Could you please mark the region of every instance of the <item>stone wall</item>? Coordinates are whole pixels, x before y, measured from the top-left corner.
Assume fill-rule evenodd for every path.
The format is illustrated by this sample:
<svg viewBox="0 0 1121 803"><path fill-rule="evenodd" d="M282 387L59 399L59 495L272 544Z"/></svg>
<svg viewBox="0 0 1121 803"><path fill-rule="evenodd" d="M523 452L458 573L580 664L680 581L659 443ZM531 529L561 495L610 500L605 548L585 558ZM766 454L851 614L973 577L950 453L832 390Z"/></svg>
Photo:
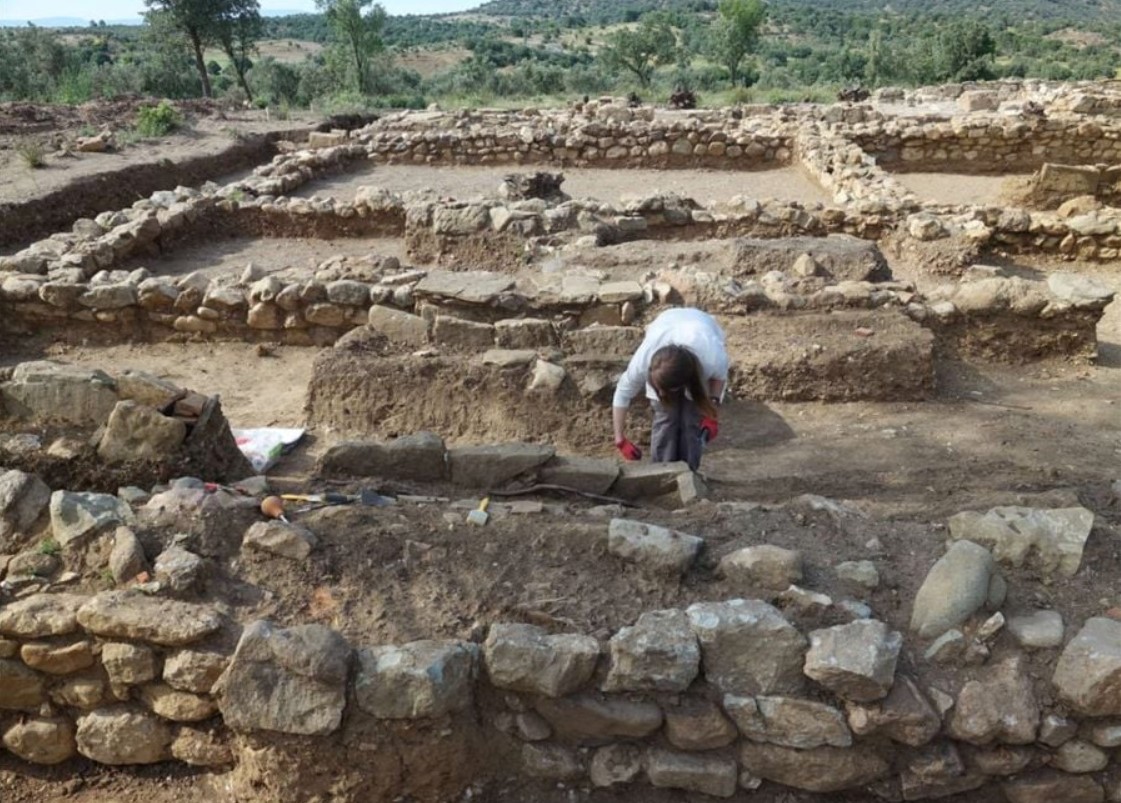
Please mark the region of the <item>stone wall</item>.
<svg viewBox="0 0 1121 803"><path fill-rule="evenodd" d="M1068 577L1077 572L1093 516L1088 511L1001 508L988 514L962 513L950 520L951 545L917 591L909 635L893 629L859 601L841 602L803 587L801 554L768 544L747 547L722 558L719 573L774 592L763 598L715 599L643 614L630 625L599 637L514 622L492 622L477 641L442 639L396 644L352 644L323 624L280 626L264 619L237 625L212 606L169 597L199 569L184 549L171 546L157 561L155 586L97 593L34 593L0 607L0 731L5 749L26 762L56 765L78 754L103 765L132 765L174 760L201 767L239 767L229 778L263 800L309 799L321 784L350 778L341 800L408 794L418 800L444 800L495 773L532 782L621 790L649 786L724 798L768 784L824 794L848 792L886 800L925 800L986 788L1013 801L1101 801L1115 798L1119 659L1120 622L1090 617L1063 646L1063 619L1054 611L1004 619L1004 586L996 563L1023 563L1016 539L1033 538L1041 572ZM620 517L604 525L605 557L665 583L691 572L704 541L688 534ZM274 550L296 525L254 523L245 540ZM313 762L321 769L295 787L285 785L285 769ZM438 756L447 768L433 787L431 763L404 756L414 749ZM870 563L843 568L853 582L878 583ZM392 760L394 771L353 773ZM993 549L963 538L980 532Z"/></svg>

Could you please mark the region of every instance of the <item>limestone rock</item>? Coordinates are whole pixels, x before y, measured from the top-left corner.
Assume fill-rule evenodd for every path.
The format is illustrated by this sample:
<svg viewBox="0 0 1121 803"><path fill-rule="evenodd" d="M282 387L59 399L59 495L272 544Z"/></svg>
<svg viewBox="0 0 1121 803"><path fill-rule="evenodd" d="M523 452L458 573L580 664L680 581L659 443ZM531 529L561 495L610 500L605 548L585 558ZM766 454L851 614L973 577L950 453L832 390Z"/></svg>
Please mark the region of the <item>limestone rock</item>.
<svg viewBox="0 0 1121 803"><path fill-rule="evenodd" d="M15 469L0 473L0 549L8 551L14 548L31 534L31 528L37 521L50 501L51 493L50 488L36 476Z"/></svg>
<svg viewBox="0 0 1121 803"><path fill-rule="evenodd" d="M561 781L570 781L584 777L584 768L582 762L574 751L564 746L552 744L524 744L522 750L522 771L530 777Z"/></svg>
<svg viewBox="0 0 1121 803"><path fill-rule="evenodd" d="M177 722L195 722L210 718L217 710L217 706L212 698L174 689L165 684L155 684L142 687L140 698L151 710L162 718Z"/></svg>
<svg viewBox="0 0 1121 803"><path fill-rule="evenodd" d="M1073 776L1051 771L1041 771L1031 775L1019 777L1002 784L1002 790L1009 803L1055 803L1060 800L1064 803L1103 803L1105 796L1102 786L1092 778L1082 775Z"/></svg>
<svg viewBox="0 0 1121 803"><path fill-rule="evenodd" d="M141 543L132 530L127 527L117 527L114 534L113 546L109 559L109 568L115 582L122 585L148 569L146 557Z"/></svg>
<svg viewBox="0 0 1121 803"><path fill-rule="evenodd" d="M351 649L338 633L319 625L304 625L285 629L275 628L269 621L257 620L244 630L223 680L219 706L227 726L236 731L269 730L302 735L327 735L340 726L346 695L346 685Z"/></svg>
<svg viewBox="0 0 1121 803"><path fill-rule="evenodd" d="M46 361L21 363L14 370L11 381L0 384L0 405L7 416L26 421L55 422L85 426L99 426L105 423L118 400L113 379L102 371L93 370Z"/></svg>
<svg viewBox="0 0 1121 803"><path fill-rule="evenodd" d="M133 401L151 408L162 409L184 393L183 389L169 381L140 370L128 369L116 376L117 394L120 399Z"/></svg>
<svg viewBox="0 0 1121 803"><path fill-rule="evenodd" d="M368 317L368 326L373 330L385 336L391 343L404 345L414 348L423 348L428 343L428 323L419 316L381 305L370 306Z"/></svg>
<svg viewBox="0 0 1121 803"><path fill-rule="evenodd" d="M1062 301L1069 303L1076 307L1103 307L1113 299L1115 292L1108 284L1094 278L1076 273L1064 272L1048 273L1048 288L1052 294Z"/></svg>
<svg viewBox="0 0 1121 803"><path fill-rule="evenodd" d="M229 664L230 659L226 656L217 653L187 649L183 649L168 655L165 661L162 676L166 684L175 689L200 694L210 693L218 679Z"/></svg>
<svg viewBox="0 0 1121 803"><path fill-rule="evenodd" d="M801 581L803 576L803 560L801 552L766 544L739 549L721 558L717 572L734 582L752 586L756 585L771 589L782 590Z"/></svg>
<svg viewBox="0 0 1121 803"><path fill-rule="evenodd" d="M701 700L692 700L675 707L668 708L664 711L666 739L675 747L684 750L707 750L720 748L732 743L736 739L738 732L734 725L714 703Z"/></svg>
<svg viewBox="0 0 1121 803"><path fill-rule="evenodd" d="M554 345L556 341L556 335L552 321L541 319L523 318L521 319L510 319L498 321L495 325L496 343L498 347L508 349L531 349L546 348Z"/></svg>
<svg viewBox="0 0 1121 803"><path fill-rule="evenodd" d="M993 572L993 558L987 549L971 541L961 540L954 543L930 570L915 597L911 622L911 628L924 638L933 638L960 624L984 605L988 597L990 579Z"/></svg>
<svg viewBox="0 0 1121 803"><path fill-rule="evenodd" d="M722 693L745 696L760 694L798 694L804 685L802 670L807 643L805 638L773 607L761 601L736 599L723 602L708 602L691 605L686 612L701 645L703 673Z"/></svg>
<svg viewBox="0 0 1121 803"><path fill-rule="evenodd" d="M51 525L55 539L63 546L88 536L98 534L112 528L133 523L134 518L131 507L114 495L60 491L53 492L50 502Z"/></svg>
<svg viewBox="0 0 1121 803"><path fill-rule="evenodd" d="M108 463L129 462L139 460L168 460L177 453L186 436L186 424L181 420L165 416L152 408L132 401L119 401L110 415L106 428L98 447L98 455Z"/></svg>
<svg viewBox="0 0 1121 803"><path fill-rule="evenodd" d="M242 548L266 553L293 560L302 561L307 559L313 549L318 543L316 536L309 530L297 524L275 520L255 522L245 533L242 544Z"/></svg>
<svg viewBox="0 0 1121 803"><path fill-rule="evenodd" d="M96 709L105 703L107 699L107 690L103 681L99 677L77 676L56 684L50 690L50 700L57 705L76 708L85 711Z"/></svg>
<svg viewBox="0 0 1121 803"><path fill-rule="evenodd" d="M0 635L26 639L53 636L67 635L78 630L77 610L90 599L84 595L70 594L41 593L5 604L0 610Z"/></svg>
<svg viewBox="0 0 1121 803"><path fill-rule="evenodd" d="M1029 649L1043 649L1057 647L1062 644L1064 629L1062 617L1058 611L1050 610L1040 610L1028 615L1009 617L1006 628L1020 646Z"/></svg>
<svg viewBox="0 0 1121 803"><path fill-rule="evenodd" d="M717 755L701 755L671 752L663 749L652 749L647 755L647 775L651 785L657 788L679 789L724 798L733 796L736 792L738 777L737 766L734 758Z"/></svg>
<svg viewBox="0 0 1121 803"><path fill-rule="evenodd" d="M46 698L44 687L44 678L17 660L0 659L0 709L34 711Z"/></svg>
<svg viewBox="0 0 1121 803"><path fill-rule="evenodd" d="M90 643L85 640L66 645L43 642L30 642L23 645L20 651L21 658L26 665L38 671L53 675L62 675L69 674L93 665L94 658Z"/></svg>
<svg viewBox="0 0 1121 803"><path fill-rule="evenodd" d="M381 477L426 482L443 480L447 475L446 454L443 440L436 434L429 432L419 432L387 442L363 441L346 441L331 447L321 461L320 471L329 476Z"/></svg>
<svg viewBox="0 0 1121 803"><path fill-rule="evenodd" d="M571 487L581 491L598 494L606 494L615 482L620 472L617 462L613 460L581 457L557 456L542 467L539 474L542 483L555 484Z"/></svg>
<svg viewBox="0 0 1121 803"><path fill-rule="evenodd" d="M952 738L984 746L995 741L1007 744L1028 744L1035 741L1040 721L1040 711L1030 679L1023 670L1021 657L1017 655L1006 659L999 664L988 669L981 680L971 680L963 686L947 726L947 732Z"/></svg>
<svg viewBox="0 0 1121 803"><path fill-rule="evenodd" d="M642 773L645 764L643 752L638 746L626 744L616 744L599 748L593 755L589 769L589 776L593 786L601 788L632 782Z"/></svg>
<svg viewBox="0 0 1121 803"><path fill-rule="evenodd" d="M98 763L114 765L145 764L156 763L167 758L172 737L171 728L153 714L130 705L118 705L96 710L78 718L76 739L78 752Z"/></svg>
<svg viewBox="0 0 1121 803"><path fill-rule="evenodd" d="M746 698L728 694L724 698L724 707L742 734L750 740L803 749L825 746L846 747L852 745L852 736L840 711L822 703L795 698L763 696Z"/></svg>
<svg viewBox="0 0 1121 803"><path fill-rule="evenodd" d="M864 786L886 775L890 765L873 750L863 747L844 748L832 747L820 747L807 750L801 750L775 745L746 742L741 746L741 761L744 768L753 775L794 788L815 792L828 793Z"/></svg>
<svg viewBox="0 0 1121 803"><path fill-rule="evenodd" d="M50 765L63 762L76 754L75 732L73 724L63 717L49 718L38 717L14 723L3 733L3 744L13 754L24 760L35 764Z"/></svg>
<svg viewBox="0 0 1121 803"><path fill-rule="evenodd" d="M913 747L919 747L929 742L941 730L941 717L911 678L902 675L896 679L888 696L877 703L849 705L847 713L848 723L853 732L859 736L881 734L894 741Z"/></svg>
<svg viewBox="0 0 1121 803"><path fill-rule="evenodd" d="M699 672L700 650L695 636L684 613L676 609L644 613L634 626L622 628L609 642L611 660L610 669L602 688L606 692L629 691L686 691Z"/></svg>
<svg viewBox="0 0 1121 803"><path fill-rule="evenodd" d="M1109 758L1105 752L1093 744L1078 739L1074 739L1065 743L1058 748L1052 758L1051 766L1064 772L1075 774L1097 772L1104 769L1109 762Z"/></svg>
<svg viewBox="0 0 1121 803"><path fill-rule="evenodd" d="M477 646L459 641L440 641L426 640L399 646L389 645L363 649L358 652L359 668L354 684L356 700L360 708L375 717L387 719L412 719L438 717L469 707L472 700L472 686Z"/></svg>
<svg viewBox="0 0 1121 803"><path fill-rule="evenodd" d="M195 727L181 726L170 746L171 756L176 759L192 766L205 767L223 767L235 763L233 753L228 743L212 733Z"/></svg>
<svg viewBox="0 0 1121 803"><path fill-rule="evenodd" d="M599 742L615 739L642 739L660 728L663 722L662 710L652 702L628 700L616 697L606 697L589 694L580 694L560 699L540 698L536 703L536 711L549 722L558 738L564 740Z"/></svg>
<svg viewBox="0 0 1121 803"><path fill-rule="evenodd" d="M117 685L131 685L145 683L155 678L157 673L155 655L151 648L120 642L109 642L102 645L101 660L111 682Z"/></svg>
<svg viewBox="0 0 1121 803"><path fill-rule="evenodd" d="M77 615L78 622L87 630L99 636L146 641L165 646L181 646L194 642L219 629L221 621L214 611L206 606L152 597L136 591L110 591L96 595L80 608Z"/></svg>
<svg viewBox="0 0 1121 803"><path fill-rule="evenodd" d="M1080 631L1066 646L1057 663L1052 682L1060 698L1080 713L1093 716L1121 715L1121 623L1110 618L1098 617L1087 620Z"/></svg>
<svg viewBox="0 0 1121 803"><path fill-rule="evenodd" d="M569 694L587 683L595 669L600 653L599 643L589 636L570 634L549 635L537 626L518 624L496 624L491 626L484 648L484 659L491 683L498 688L556 697Z"/></svg>
<svg viewBox="0 0 1121 803"><path fill-rule="evenodd" d="M523 443L502 444L458 447L448 451L448 463L452 482L457 485L471 487L496 487L540 466L553 457L556 451L552 446Z"/></svg>
<svg viewBox="0 0 1121 803"><path fill-rule="evenodd" d="M154 575L156 580L173 591L181 593L190 590L201 580L205 567L201 558L197 555L176 545L172 545L159 554L154 563Z"/></svg>
<svg viewBox="0 0 1121 803"><path fill-rule="evenodd" d="M845 699L857 702L866 702L880 699L887 695L892 686L896 664L903 640L900 633L889 630L886 624L876 620L860 620L848 624L810 632L810 648L806 655L804 670L806 675Z"/></svg>
<svg viewBox="0 0 1121 803"><path fill-rule="evenodd" d="M500 273L477 271L429 271L413 290L418 298L444 299L472 304L487 304L493 301L502 293L515 288L515 277ZM485 220L489 225L489 215L485 215Z"/></svg>
<svg viewBox="0 0 1121 803"><path fill-rule="evenodd" d="M704 541L697 537L658 526L619 518L610 521L608 533L608 551L625 560L637 563L654 571L676 574L684 574L695 560Z"/></svg>
<svg viewBox="0 0 1121 803"><path fill-rule="evenodd" d="M968 511L957 514L948 520L950 537L957 540L966 539L990 548L996 560L1020 568L1029 561L1046 575L1056 575L1069 578L1075 575L1081 564L1083 549L1093 527L1094 517L1093 512L1081 507L1049 510L1020 507L997 507L984 514Z"/></svg>

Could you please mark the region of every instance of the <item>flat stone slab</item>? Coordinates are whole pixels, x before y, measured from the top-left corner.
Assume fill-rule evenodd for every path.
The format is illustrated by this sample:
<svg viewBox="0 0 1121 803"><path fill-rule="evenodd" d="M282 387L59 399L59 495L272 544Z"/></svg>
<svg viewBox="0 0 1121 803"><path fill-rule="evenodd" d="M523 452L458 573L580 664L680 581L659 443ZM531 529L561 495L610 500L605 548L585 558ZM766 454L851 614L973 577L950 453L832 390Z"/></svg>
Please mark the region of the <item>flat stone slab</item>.
<svg viewBox="0 0 1121 803"><path fill-rule="evenodd" d="M128 504L115 495L72 492L59 490L52 494L50 504L51 527L55 538L63 547L88 535L99 533L123 525L131 524L136 520Z"/></svg>
<svg viewBox="0 0 1121 803"><path fill-rule="evenodd" d="M355 681L355 695L360 708L378 718L395 719L413 719L442 716L470 706L472 699L472 683L478 646L464 642L427 640L415 642L401 646L388 645L359 650L359 668Z"/></svg>
<svg viewBox="0 0 1121 803"><path fill-rule="evenodd" d="M610 522L608 534L608 550L611 554L655 571L683 574L691 567L703 545L703 539L663 527L625 519L614 519Z"/></svg>
<svg viewBox="0 0 1121 803"><path fill-rule="evenodd" d="M520 443L504 444L457 447L448 451L448 460L452 483L463 486L484 488L500 485L549 461L555 454L554 446Z"/></svg>
<svg viewBox="0 0 1121 803"><path fill-rule="evenodd" d="M514 288L515 280L507 275L493 272L477 271L452 272L448 271L432 271L414 287L414 293L417 297L452 300L472 304L486 304L492 301L500 294Z"/></svg>
<svg viewBox="0 0 1121 803"><path fill-rule="evenodd" d="M832 235L825 237L792 237L773 239L760 239L746 238L734 240L732 244L732 268L739 273L761 275L774 271L790 272L799 258L807 254L818 267L820 274L839 280L862 281L883 281L891 279L891 271L885 258L875 243L847 235Z"/></svg>
<svg viewBox="0 0 1121 803"><path fill-rule="evenodd" d="M155 597L134 591L110 591L96 595L78 610L77 617L79 624L88 631L103 637L132 639L167 646L180 646L192 643L218 630L222 624L218 614L211 607Z"/></svg>
<svg viewBox="0 0 1121 803"><path fill-rule="evenodd" d="M647 497L655 497L678 492L678 475L692 472L687 463L680 461L671 463L659 463L625 462L621 464L618 477L611 489L613 495L628 499L637 499Z"/></svg>

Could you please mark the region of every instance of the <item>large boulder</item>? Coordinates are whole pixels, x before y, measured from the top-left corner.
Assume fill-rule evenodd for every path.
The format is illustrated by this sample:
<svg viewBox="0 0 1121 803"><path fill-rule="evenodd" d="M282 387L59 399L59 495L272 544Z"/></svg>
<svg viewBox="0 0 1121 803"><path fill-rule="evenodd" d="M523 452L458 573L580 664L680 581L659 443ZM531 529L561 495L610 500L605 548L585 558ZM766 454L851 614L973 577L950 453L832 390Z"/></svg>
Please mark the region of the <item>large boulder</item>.
<svg viewBox="0 0 1121 803"><path fill-rule="evenodd" d="M766 696L748 697L725 695L724 707L742 734L753 741L804 749L822 746L849 747L852 743L852 735L840 711L822 703L796 698Z"/></svg>
<svg viewBox="0 0 1121 803"><path fill-rule="evenodd" d="M144 641L164 646L181 646L195 642L218 630L222 623L216 612L208 606L155 597L133 590L103 592L93 597L78 610L77 621L88 631L99 636Z"/></svg>
<svg viewBox="0 0 1121 803"><path fill-rule="evenodd" d="M0 407L7 416L18 420L95 427L104 424L118 401L113 378L101 371L46 361L19 364L14 370L10 381L0 384Z"/></svg>
<svg viewBox="0 0 1121 803"><path fill-rule="evenodd" d="M602 686L604 691L653 691L684 692L696 677L699 670L700 658L699 646L685 614L677 609L644 613L634 626L622 628L609 642L611 661L609 672Z"/></svg>
<svg viewBox="0 0 1121 803"><path fill-rule="evenodd" d="M549 635L539 627L521 624L496 624L491 626L484 648L485 665L492 684L499 688L554 697L560 697L577 690L589 681L595 669L600 653L599 642L588 636L569 634Z"/></svg>
<svg viewBox="0 0 1121 803"><path fill-rule="evenodd" d="M1093 527L1094 513L1082 507L1058 509L1037 509L1022 507L997 507L985 513L966 511L951 517L948 522L950 537L957 540L965 539L988 547L997 561L1020 568L1029 562L1044 574L1069 578L1075 575L1081 564L1083 549Z"/></svg>
<svg viewBox="0 0 1121 803"><path fill-rule="evenodd" d="M472 701L472 684L478 646L458 641L428 641L415 642L401 646L381 646L358 650L359 667L355 682L355 697L360 708L375 717L389 719L413 719L443 716L470 706Z"/></svg>
<svg viewBox="0 0 1121 803"><path fill-rule="evenodd" d="M178 419L165 416L148 406L132 401L120 401L113 409L98 447L98 455L109 464L139 460L166 460L171 458L180 450L187 433L185 422Z"/></svg>
<svg viewBox="0 0 1121 803"><path fill-rule="evenodd" d="M903 641L901 634L890 630L884 622L868 619L810 632L810 648L806 655L804 670L806 675L846 700L865 702L879 699L887 695L893 684L896 664Z"/></svg>
<svg viewBox="0 0 1121 803"><path fill-rule="evenodd" d="M993 557L987 549L971 541L962 540L954 543L929 571L914 600L911 627L923 638L935 638L961 624L983 606L988 599L993 575Z"/></svg>
<svg viewBox="0 0 1121 803"><path fill-rule="evenodd" d="M267 621L259 620L249 625L243 632L229 667L220 684L219 708L227 726L236 731L268 730L301 735L324 735L334 732L340 725L346 698L346 683L351 651L345 640L336 632L320 625L305 625L284 629L276 628Z"/></svg>
<svg viewBox="0 0 1121 803"><path fill-rule="evenodd" d="M1093 716L1121 715L1121 622L1109 618L1097 617L1089 619L1065 648L1058 661L1052 679L1052 683L1061 699L1081 714Z"/></svg>
<svg viewBox="0 0 1121 803"><path fill-rule="evenodd" d="M31 534L30 530L39 519L51 499L51 489L37 476L13 469L0 474L0 550L12 552Z"/></svg>
<svg viewBox="0 0 1121 803"><path fill-rule="evenodd" d="M1035 696L1031 679L1024 670L1022 658L1017 655L1006 659L995 666L988 668L981 679L969 681L963 686L947 725L947 732L952 738L978 745L984 745L996 742L1007 744L1029 744L1035 741L1040 722L1040 708Z"/></svg>
<svg viewBox="0 0 1121 803"><path fill-rule="evenodd" d="M774 607L762 601L735 599L731 601L696 603L685 611L701 646L703 673L722 693L744 696L763 694L798 694L804 685L803 664L808 641Z"/></svg>
<svg viewBox="0 0 1121 803"><path fill-rule="evenodd" d="M684 574L696 559L703 544L703 539L655 525L624 519L614 519L609 523L608 536L608 551L624 560L634 562L654 571L675 574Z"/></svg>
<svg viewBox="0 0 1121 803"><path fill-rule="evenodd" d="M447 475L445 442L437 435L430 432L419 432L386 442L366 441L345 441L330 448L321 460L320 473L330 476L378 477L429 482L443 480Z"/></svg>
<svg viewBox="0 0 1121 803"><path fill-rule="evenodd" d="M98 763L114 765L145 764L155 763L166 759L173 736L170 725L153 714L130 705L118 705L96 710L78 718L76 739L78 752Z"/></svg>

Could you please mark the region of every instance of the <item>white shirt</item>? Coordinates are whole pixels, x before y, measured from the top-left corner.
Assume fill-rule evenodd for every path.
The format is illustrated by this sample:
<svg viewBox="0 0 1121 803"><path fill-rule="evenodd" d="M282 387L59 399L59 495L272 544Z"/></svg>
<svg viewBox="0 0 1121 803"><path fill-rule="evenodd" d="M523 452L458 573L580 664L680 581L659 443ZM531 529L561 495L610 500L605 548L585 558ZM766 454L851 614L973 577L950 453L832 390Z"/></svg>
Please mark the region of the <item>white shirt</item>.
<svg viewBox="0 0 1121 803"><path fill-rule="evenodd" d="M645 385L647 399L657 399L657 393L647 379L653 355L664 346L682 346L691 351L699 361L704 382L714 379L727 381L729 363L723 331L713 317L702 311L692 308L674 308L661 313L648 327L643 341L631 359L626 370L619 378L613 400L613 407L627 408Z"/></svg>

